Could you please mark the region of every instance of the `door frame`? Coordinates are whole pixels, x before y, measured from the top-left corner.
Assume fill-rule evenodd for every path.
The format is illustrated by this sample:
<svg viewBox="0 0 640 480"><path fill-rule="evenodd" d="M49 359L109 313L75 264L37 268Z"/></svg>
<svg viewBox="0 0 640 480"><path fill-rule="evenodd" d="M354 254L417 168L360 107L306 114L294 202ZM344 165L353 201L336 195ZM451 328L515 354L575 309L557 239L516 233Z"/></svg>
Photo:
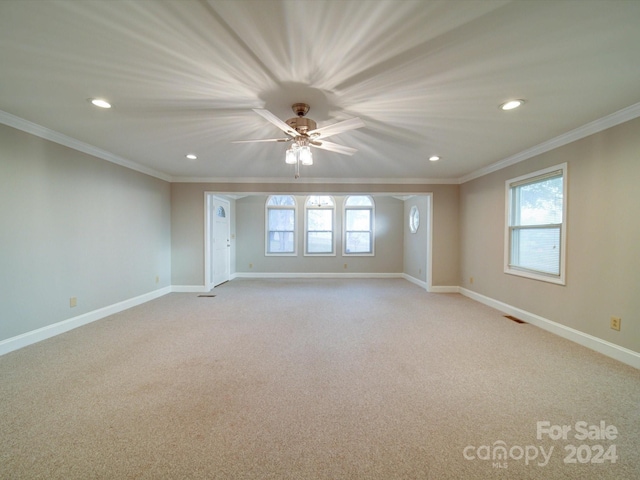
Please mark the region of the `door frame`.
<svg viewBox="0 0 640 480"><path fill-rule="evenodd" d="M215 286L214 278L213 257L214 239L212 234L212 230L214 221L215 211L213 207L216 201L222 201L229 206L227 213L228 215L228 230L227 234L230 241L231 239L231 201L213 192L205 192L204 205L204 283L204 287L206 291L212 290ZM227 260L229 262L228 269L229 276L228 280L231 280L231 249L229 246Z"/></svg>

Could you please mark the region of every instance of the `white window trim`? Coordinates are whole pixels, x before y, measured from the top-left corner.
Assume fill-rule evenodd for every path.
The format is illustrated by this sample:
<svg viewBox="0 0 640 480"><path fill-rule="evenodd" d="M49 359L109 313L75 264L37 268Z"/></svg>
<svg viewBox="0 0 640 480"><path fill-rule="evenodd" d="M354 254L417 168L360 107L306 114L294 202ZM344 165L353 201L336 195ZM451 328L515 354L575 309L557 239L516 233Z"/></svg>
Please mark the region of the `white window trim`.
<svg viewBox="0 0 640 480"><path fill-rule="evenodd" d="M349 195L344 198L343 213L342 250L342 256L375 256L375 201L371 195ZM365 252L361 253L357 252L346 252L347 236L347 210L369 210L371 213L371 252ZM353 196L366 196L371 199L372 205L370 206L347 206L347 202L348 198Z"/></svg>
<svg viewBox="0 0 640 480"><path fill-rule="evenodd" d="M273 195L268 195L265 201L265 226L264 230L265 240L265 256L273 257L288 257L297 256L298 220L298 202L294 195L282 194L284 195L293 197L294 202L294 206L286 205L268 205L269 200ZM269 252L269 209L294 209L294 225L293 236L294 248L293 252L286 252L282 253L274 252Z"/></svg>
<svg viewBox="0 0 640 480"><path fill-rule="evenodd" d="M330 195L333 205L329 206L311 206L307 205L309 197L305 198L304 207L304 256L315 257L333 257L337 256L336 249L336 202L334 197ZM307 249L308 233L308 210L332 210L332 252L328 253L309 253Z"/></svg>
<svg viewBox="0 0 640 480"><path fill-rule="evenodd" d="M505 182L505 222L504 245L504 273L560 285L566 285L566 250L567 238L566 234L567 216L568 190L568 164L564 163L510 179ZM563 183L563 205L562 222L560 225L560 238L559 275L540 273L525 269L509 265L511 246L511 234L510 230L511 216L511 189L514 184L520 184L557 171L562 171Z"/></svg>

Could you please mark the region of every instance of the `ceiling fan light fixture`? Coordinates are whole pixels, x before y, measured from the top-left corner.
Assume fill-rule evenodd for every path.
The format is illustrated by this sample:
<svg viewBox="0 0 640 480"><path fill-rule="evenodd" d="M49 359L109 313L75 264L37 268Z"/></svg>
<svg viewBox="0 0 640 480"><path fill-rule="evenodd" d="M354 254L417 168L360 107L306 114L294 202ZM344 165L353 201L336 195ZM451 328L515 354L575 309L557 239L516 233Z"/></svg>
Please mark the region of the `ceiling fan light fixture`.
<svg viewBox="0 0 640 480"><path fill-rule="evenodd" d="M300 148L299 152L299 156L301 164L307 166L313 165L313 158L311 150L309 146L304 146Z"/></svg>
<svg viewBox="0 0 640 480"><path fill-rule="evenodd" d="M295 165L297 162L297 156L296 151L293 146L286 150L285 159L285 163L291 165Z"/></svg>
<svg viewBox="0 0 640 480"><path fill-rule="evenodd" d="M500 109L505 111L512 110L521 106L525 103L525 99L514 99L508 101L504 103L499 106Z"/></svg>

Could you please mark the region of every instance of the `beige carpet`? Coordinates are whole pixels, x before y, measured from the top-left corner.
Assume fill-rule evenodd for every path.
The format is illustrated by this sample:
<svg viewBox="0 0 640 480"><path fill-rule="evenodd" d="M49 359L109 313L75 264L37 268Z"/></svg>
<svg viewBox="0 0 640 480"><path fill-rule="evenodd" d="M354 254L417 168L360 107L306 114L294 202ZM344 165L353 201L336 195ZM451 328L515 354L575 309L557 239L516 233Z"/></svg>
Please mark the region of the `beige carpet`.
<svg viewBox="0 0 640 480"><path fill-rule="evenodd" d="M117 479L485 479L640 479L640 372L532 326L508 320L500 313L457 294L430 294L405 280L260 280L238 279L215 289L213 298L201 298L194 294L173 294L0 358L0 479ZM576 422L616 427L617 438L585 439L576 439ZM537 421L571 426L566 439L537 438ZM506 446L507 459L485 460L500 446Z"/></svg>

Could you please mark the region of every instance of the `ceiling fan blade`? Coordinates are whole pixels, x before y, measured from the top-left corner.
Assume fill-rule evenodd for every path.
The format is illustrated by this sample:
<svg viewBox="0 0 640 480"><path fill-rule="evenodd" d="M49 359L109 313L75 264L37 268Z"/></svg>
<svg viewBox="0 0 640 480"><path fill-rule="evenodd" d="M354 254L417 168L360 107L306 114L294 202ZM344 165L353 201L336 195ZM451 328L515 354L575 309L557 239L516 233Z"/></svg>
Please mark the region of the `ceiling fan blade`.
<svg viewBox="0 0 640 480"><path fill-rule="evenodd" d="M283 121L281 120L269 111L264 109L252 109L257 113L270 122L289 135L295 137L299 135L293 128Z"/></svg>
<svg viewBox="0 0 640 480"><path fill-rule="evenodd" d="M324 138L346 131L363 127L365 126L364 122L358 117L343 121L330 125L313 130L307 133L311 136L316 136Z"/></svg>
<svg viewBox="0 0 640 480"><path fill-rule="evenodd" d="M353 148L329 142L322 140L314 140L309 143L313 146L322 149L338 153L348 155L353 155L358 150Z"/></svg>
<svg viewBox="0 0 640 480"><path fill-rule="evenodd" d="M261 139L243 140L233 141L230 143L246 143L265 142L288 142L292 140L291 138L283 138L275 139L277 138L273 138L271 139Z"/></svg>

